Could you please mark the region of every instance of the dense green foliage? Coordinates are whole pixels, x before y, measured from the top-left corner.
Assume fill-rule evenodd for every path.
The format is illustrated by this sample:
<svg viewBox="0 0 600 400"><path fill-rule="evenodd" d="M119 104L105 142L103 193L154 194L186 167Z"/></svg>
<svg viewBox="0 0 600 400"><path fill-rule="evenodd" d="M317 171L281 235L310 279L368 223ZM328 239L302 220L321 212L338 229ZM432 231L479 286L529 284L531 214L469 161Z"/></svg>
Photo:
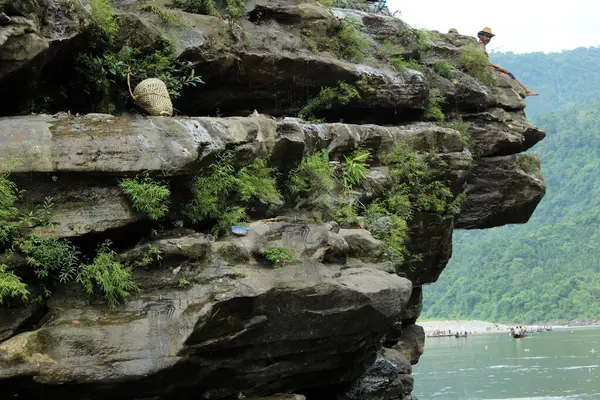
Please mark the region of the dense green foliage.
<svg viewBox="0 0 600 400"><path fill-rule="evenodd" d="M436 318L460 317L500 321L529 323L590 318L600 319L600 230L600 133L600 101L588 105L568 107L564 112L538 117L538 124L549 136L533 149L541 156L543 173L547 186L546 195L527 224L503 227L482 231L455 231L453 258L437 283L425 288L423 317ZM527 160L520 168L528 169Z"/></svg>
<svg viewBox="0 0 600 400"><path fill-rule="evenodd" d="M214 0L174 0L172 3L173 6L181 9L187 12L215 16L220 16L219 7L220 5L224 5L225 9L232 17L237 18L241 16L244 12L245 2L242 0L228 0L224 1Z"/></svg>
<svg viewBox="0 0 600 400"><path fill-rule="evenodd" d="M32 236L27 239L19 241L19 248L27 257L27 264L32 267L36 275L40 278L45 278L49 276L53 276L61 282L71 281L75 278L78 272L78 258L80 254L78 250L65 239L47 238L39 238Z"/></svg>
<svg viewBox="0 0 600 400"><path fill-rule="evenodd" d="M432 88L429 92L424 117L429 120L442 121L446 118L441 108L445 100L439 88Z"/></svg>
<svg viewBox="0 0 600 400"><path fill-rule="evenodd" d="M313 35L312 29L304 28L301 31L303 44L311 51L329 51L344 59L359 62L364 60L370 53L374 45L373 41L369 36L362 33L361 28L361 23L357 18L351 17L345 17L339 21L339 23L328 28L327 35Z"/></svg>
<svg viewBox="0 0 600 400"><path fill-rule="evenodd" d="M134 209L147 214L151 219L156 220L165 216L168 211L170 199L170 190L168 186L157 182L147 175L131 178L124 179L120 184L121 188L130 200Z"/></svg>
<svg viewBox="0 0 600 400"><path fill-rule="evenodd" d="M407 222L415 210L441 213L452 212L455 207L451 191L444 183L434 180L429 171L429 166L439 161L429 156L425 159L420 157L403 142L398 142L384 157L383 162L390 167L390 179L393 183L385 198L374 202L367 207L365 214L366 226L376 238L383 240L387 245L390 258L397 265L402 264L408 254L405 244L408 233L408 227Z"/></svg>
<svg viewBox="0 0 600 400"><path fill-rule="evenodd" d="M460 59L461 68L474 77L478 79L483 83L487 85L493 84L492 70L489 64L490 62L486 53L480 49L478 45L474 44L463 48Z"/></svg>
<svg viewBox="0 0 600 400"><path fill-rule="evenodd" d="M316 123L323 122L323 120L316 117L317 112L330 108L334 104L347 105L351 100L360 98L360 94L358 90L355 86L339 80L337 87L328 87L322 88L318 95L310 100L299 112L298 117Z"/></svg>
<svg viewBox="0 0 600 400"><path fill-rule="evenodd" d="M283 266L293 261L294 260L292 252L289 249L280 247L273 247L269 248L260 250L259 254L267 260L277 266Z"/></svg>
<svg viewBox="0 0 600 400"><path fill-rule="evenodd" d="M101 245L92 263L86 265L82 265L81 271L77 277L77 281L82 284L89 294L99 291L103 294L110 308L114 308L118 304L126 299L132 294L139 290L132 277L132 267L124 265L117 260L117 254L110 248L110 243L107 242Z"/></svg>
<svg viewBox="0 0 600 400"><path fill-rule="evenodd" d="M526 112L528 117L535 121L538 116L550 113L566 106L578 104L587 104L600 98L600 75L597 71L600 60L600 48L596 47L580 48L559 53L543 53L539 52L526 54L502 53L490 52L490 61L508 69L522 82L533 91L540 93L540 96L528 98Z"/></svg>
<svg viewBox="0 0 600 400"><path fill-rule="evenodd" d="M247 219L246 210L257 204L268 206L278 206L282 204L282 197L277 188L273 169L268 167L265 160L261 158L256 159L253 163L238 170L234 167L232 154L226 153L208 167L206 171L196 177L192 188L193 199L187 206L186 214L191 221L198 222L213 219L216 223L213 229L215 235L223 234L229 230L231 226Z"/></svg>
<svg viewBox="0 0 600 400"><path fill-rule="evenodd" d="M325 195L331 195L335 187L333 172L329 164L329 157L326 150L322 150L321 154L314 154L303 157L299 166L290 173L288 184L288 188L292 195L300 195L302 194L317 197Z"/></svg>
<svg viewBox="0 0 600 400"><path fill-rule="evenodd" d="M24 300L26 300L29 294L26 284L22 282L20 278L11 271L10 271L6 265L0 264L0 306L9 298L13 298L20 297Z"/></svg>

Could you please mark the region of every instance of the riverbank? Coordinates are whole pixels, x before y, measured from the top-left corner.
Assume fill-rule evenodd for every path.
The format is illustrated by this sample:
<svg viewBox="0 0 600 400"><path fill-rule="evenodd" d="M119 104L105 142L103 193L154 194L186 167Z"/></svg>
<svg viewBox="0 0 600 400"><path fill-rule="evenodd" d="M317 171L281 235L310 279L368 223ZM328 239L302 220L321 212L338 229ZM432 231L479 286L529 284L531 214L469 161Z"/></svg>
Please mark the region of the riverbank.
<svg viewBox="0 0 600 400"><path fill-rule="evenodd" d="M476 334L500 332L509 332L511 327L516 325L512 325L497 323L475 320L441 320L439 321L417 321L417 324L423 327L427 336L431 335L435 332L440 331L453 333L457 332L464 333L465 331L471 334Z"/></svg>

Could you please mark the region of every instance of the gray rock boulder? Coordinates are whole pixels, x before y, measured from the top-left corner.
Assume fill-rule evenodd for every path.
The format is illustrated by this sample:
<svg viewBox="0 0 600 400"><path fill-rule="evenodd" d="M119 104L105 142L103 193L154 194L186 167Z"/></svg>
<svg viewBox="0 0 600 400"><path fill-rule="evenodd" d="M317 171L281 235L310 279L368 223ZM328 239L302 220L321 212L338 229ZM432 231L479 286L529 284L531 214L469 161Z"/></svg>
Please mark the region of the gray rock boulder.
<svg viewBox="0 0 600 400"><path fill-rule="evenodd" d="M511 156L484 158L479 160L473 170L466 189L467 199L461 207L461 212L455 224L457 228L476 229L488 228L508 224L526 223L545 194L546 187L540 172L540 165L538 156L531 154L520 154Z"/></svg>
<svg viewBox="0 0 600 400"><path fill-rule="evenodd" d="M425 334L424 330L421 326L413 324L403 325L402 328L402 335L398 343L392 348L403 354L406 359L413 365L418 363L420 356L424 353L425 338Z"/></svg>
<svg viewBox="0 0 600 400"><path fill-rule="evenodd" d="M79 298L57 293L48 304L50 317L40 328L17 335L0 344L0 379L22 377L8 385L9 393L21 394L44 390L47 395L59 393L68 400L88 396L107 396L117 399L133 399L180 394L193 388L195 393L217 399L241 392L247 395L258 395L288 391L320 384L326 375L329 383L346 383L358 378L374 359L378 344L409 299L411 288L410 281L381 271L365 269L348 269L336 273L336 269L316 265L302 269L296 266L269 271L242 267L243 279L220 278L209 285L193 285L187 290L150 290L142 297L115 311L102 307L88 306ZM38 384L30 387L33 376Z"/></svg>
<svg viewBox="0 0 600 400"><path fill-rule="evenodd" d="M413 388L413 382L410 376L412 369L410 364L403 354L393 349L383 349L373 364L364 375L354 382L341 398L344 400L400 400L411 393Z"/></svg>

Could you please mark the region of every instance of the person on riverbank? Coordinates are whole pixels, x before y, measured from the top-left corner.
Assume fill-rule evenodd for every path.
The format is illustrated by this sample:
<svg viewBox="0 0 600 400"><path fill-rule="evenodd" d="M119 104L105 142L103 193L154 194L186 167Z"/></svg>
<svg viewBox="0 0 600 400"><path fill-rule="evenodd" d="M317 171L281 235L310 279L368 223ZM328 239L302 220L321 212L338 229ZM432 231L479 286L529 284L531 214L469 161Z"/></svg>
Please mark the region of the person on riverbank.
<svg viewBox="0 0 600 400"><path fill-rule="evenodd" d="M478 36L479 40L478 44L483 51L488 55L486 46L491 40L495 36L489 27L485 27L480 31L478 32ZM511 72L504 68L500 66L490 63L490 64L495 71L499 73L508 75L520 85L525 91L527 96L538 96L539 94L530 90L515 77Z"/></svg>

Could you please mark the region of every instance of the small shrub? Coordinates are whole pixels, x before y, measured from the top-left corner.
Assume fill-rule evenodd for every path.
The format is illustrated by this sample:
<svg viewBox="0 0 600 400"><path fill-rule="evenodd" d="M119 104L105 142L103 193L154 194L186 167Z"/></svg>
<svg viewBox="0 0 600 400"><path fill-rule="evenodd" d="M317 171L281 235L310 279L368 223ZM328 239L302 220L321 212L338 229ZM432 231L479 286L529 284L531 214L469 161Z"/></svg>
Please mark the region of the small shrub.
<svg viewBox="0 0 600 400"><path fill-rule="evenodd" d="M9 247L13 241L21 236L22 232L25 228L39 225L48 226L52 225L51 219L53 204L51 197L46 197L41 205L23 214L16 206L17 201L22 197L23 193L10 178L10 167L4 171L0 169L0 247Z"/></svg>
<svg viewBox="0 0 600 400"><path fill-rule="evenodd" d="M476 154L475 144L472 137L469 132L469 128L472 123L465 121L461 118L457 118L452 120L449 126L453 129L459 132L461 135L463 146L467 149L474 155Z"/></svg>
<svg viewBox="0 0 600 400"><path fill-rule="evenodd" d="M425 30L419 29L413 29L413 33L415 34L417 41L420 47L421 51L426 51L430 48L430 44L428 42L430 39L430 32Z"/></svg>
<svg viewBox="0 0 600 400"><path fill-rule="evenodd" d="M240 169L237 174L237 190L243 202L249 202L254 199L259 201L264 204L280 204L283 199L277 188L276 181L273 177L277 171L268 167L265 159L261 158L257 158L253 163Z"/></svg>
<svg viewBox="0 0 600 400"><path fill-rule="evenodd" d="M16 184L9 179L9 173L0 171L0 246L9 245L18 234L20 226L20 213L16 205L17 200L21 197L22 193L17 187Z"/></svg>
<svg viewBox="0 0 600 400"><path fill-rule="evenodd" d="M535 155L528 154L522 154L517 158L516 162L516 166L521 169L527 174L531 174L539 171L539 162Z"/></svg>
<svg viewBox="0 0 600 400"><path fill-rule="evenodd" d="M394 57L401 57L400 55L404 53L404 48L400 45L396 44L392 39L386 37L379 45L377 52L378 57L384 60L387 60Z"/></svg>
<svg viewBox="0 0 600 400"><path fill-rule="evenodd" d="M304 27L301 31L302 42L304 43L305 47L309 49L311 51L315 52L319 51L319 46L317 42L313 37L313 32L309 29Z"/></svg>
<svg viewBox="0 0 600 400"><path fill-rule="evenodd" d="M395 69L399 72L409 69L418 71L422 71L423 67L417 61L412 59L406 60L400 57L391 57L390 62Z"/></svg>
<svg viewBox="0 0 600 400"><path fill-rule="evenodd" d="M441 105L445 102L441 92L438 88L434 88L430 89L424 116L426 119L431 120L443 121L445 117L441 108Z"/></svg>
<svg viewBox="0 0 600 400"><path fill-rule="evenodd" d="M293 195L306 194L312 197L317 197L326 194L331 194L335 187L333 172L329 164L329 158L327 150L322 150L321 154L308 155L303 157L299 166L291 172L287 186Z"/></svg>
<svg viewBox="0 0 600 400"><path fill-rule="evenodd" d="M141 258L133 263L137 267L141 267L146 268L156 262L160 262L162 258L161 251L157 247L150 245L147 251L143 253Z"/></svg>
<svg viewBox="0 0 600 400"><path fill-rule="evenodd" d="M153 4L150 4L143 7L142 10L150 12L155 15L160 19L162 23L166 25L177 26L186 26L182 19L180 15L173 11L169 10L163 8Z"/></svg>
<svg viewBox="0 0 600 400"><path fill-rule="evenodd" d="M493 78L492 71L487 54L476 44L472 44L462 49L460 60L462 69L472 76L480 80L484 84L490 86L493 82Z"/></svg>
<svg viewBox="0 0 600 400"><path fill-rule="evenodd" d="M455 70L453 65L448 62L444 60L438 60L433 64L433 68L436 73L445 78L450 80L454 79L455 75Z"/></svg>
<svg viewBox="0 0 600 400"><path fill-rule="evenodd" d="M265 249L259 251L259 254L267 260L275 265L282 266L286 264L290 263L295 260L292 253L290 249L279 247L273 247Z"/></svg>
<svg viewBox="0 0 600 400"><path fill-rule="evenodd" d="M406 242L408 238L408 227L405 218L399 216L390 211L385 205L380 202L375 202L370 204L365 213L365 219L366 227L372 233L374 237L386 243L388 255L391 261L396 265L402 264L408 252L406 246Z"/></svg>
<svg viewBox="0 0 600 400"><path fill-rule="evenodd" d="M360 62L366 58L368 51L372 47L372 42L370 38L362 34L360 28L360 23L357 18L350 17L346 17L341 20L340 26L335 39L331 39L334 41L334 48L339 55L347 60Z"/></svg>
<svg viewBox="0 0 600 400"><path fill-rule="evenodd" d="M80 252L71 244L66 239L50 238L39 238L32 236L27 239L20 242L18 247L26 256L26 263L33 268L35 273L38 278L45 278L51 275L56 278L61 282L66 282L75 279L79 271L79 260Z"/></svg>
<svg viewBox="0 0 600 400"><path fill-rule="evenodd" d="M388 209L400 217L408 217L405 211L407 207L421 211L442 213L447 210L448 203L452 200L453 195L449 188L441 182L434 180L430 172L430 163L438 161L431 158L424 160L420 159L404 142L398 142L390 152L383 157L383 163L390 166L390 178L394 183L387 201Z"/></svg>
<svg viewBox="0 0 600 400"><path fill-rule="evenodd" d="M345 105L354 99L360 98L360 94L356 87L343 81L339 81L338 86L334 88L328 87L322 89L317 96L309 100L307 104L299 111L298 117L302 119L317 123L323 122L323 120L317 118L316 115L319 111L329 109L336 104Z"/></svg>
<svg viewBox="0 0 600 400"><path fill-rule="evenodd" d="M120 303L126 300L131 294L139 291L138 287L133 280L131 267L122 264L117 260L117 256L110 246L110 242L107 241L100 246L97 254L91 264L81 266L81 271L77 277L77 281L82 284L88 293L91 294L98 290L103 294L110 308L114 308Z"/></svg>
<svg viewBox="0 0 600 400"><path fill-rule="evenodd" d="M343 226L347 226L356 225L360 221L359 216L359 203L354 194L347 194L336 198L334 204L334 208L331 217L335 222L337 222Z"/></svg>
<svg viewBox="0 0 600 400"><path fill-rule="evenodd" d="M122 189L131 201L133 208L137 211L145 213L153 220L157 220L165 216L168 211L170 200L170 190L168 186L159 183L155 181L147 175L139 176L134 179L128 178L121 181L120 185Z"/></svg>
<svg viewBox="0 0 600 400"><path fill-rule="evenodd" d="M268 168L264 159L258 158L251 164L237 171L233 166L232 154L227 153L218 158L214 163L209 166L206 174L198 175L195 179L192 190L193 198L186 208L186 215L193 222L198 222L209 219L218 221L214 229L215 236L228 231L231 225L235 225L247 218L245 208L258 202L266 206L278 206L282 204L282 197L277 189L273 169Z"/></svg>
<svg viewBox="0 0 600 400"><path fill-rule="evenodd" d="M180 278L178 281L178 286L182 288L183 288L190 284L190 283L187 279L183 278Z"/></svg>
<svg viewBox="0 0 600 400"><path fill-rule="evenodd" d="M110 0L89 0L88 2L91 8L91 16L94 26L100 33L105 41L112 42L115 38L119 29L117 21L115 17L114 11L110 4Z"/></svg>
<svg viewBox="0 0 600 400"><path fill-rule="evenodd" d="M216 0L174 0L171 5L187 12L215 16L220 16L219 10L215 1ZM237 18L243 14L245 4L243 0L226 0L226 10L230 13L232 17Z"/></svg>
<svg viewBox="0 0 600 400"><path fill-rule="evenodd" d="M177 60L172 43L164 42L159 50L134 48L125 45L117 52L109 52L98 57L92 57L88 55L82 55L78 60L83 71L90 69L96 71L100 74L100 78L104 77L108 82L100 82L101 86L96 89L106 89L111 86L110 80L126 89L128 73L131 73L132 80L143 80L149 78L157 78L163 81L166 85L170 95L174 99L179 97L183 88L189 86L195 86L200 83L204 83L200 77L195 75L195 71L191 62Z"/></svg>
<svg viewBox="0 0 600 400"><path fill-rule="evenodd" d="M349 156L344 155L344 168L343 185L344 191L349 192L351 191L353 187L357 186L363 182L369 171L367 162L370 157L370 153L368 150L358 149Z"/></svg>
<svg viewBox="0 0 600 400"><path fill-rule="evenodd" d="M0 305L4 304L5 301L10 298L21 297L25 302L28 298L29 292L27 289L27 285L21 281L21 279L11 271L10 271L6 265L0 264Z"/></svg>

